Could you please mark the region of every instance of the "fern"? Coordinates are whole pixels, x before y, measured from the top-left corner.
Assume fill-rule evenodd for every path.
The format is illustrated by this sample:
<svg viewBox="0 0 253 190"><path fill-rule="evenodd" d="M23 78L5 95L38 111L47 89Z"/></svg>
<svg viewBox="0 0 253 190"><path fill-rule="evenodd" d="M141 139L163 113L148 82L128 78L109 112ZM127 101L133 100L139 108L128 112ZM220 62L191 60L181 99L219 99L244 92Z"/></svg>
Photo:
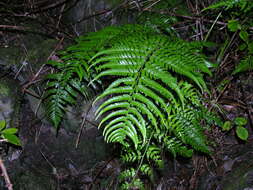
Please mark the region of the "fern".
<svg viewBox="0 0 253 190"><path fill-rule="evenodd" d="M102 117L99 128L103 130L104 139L108 142L119 142L122 146L122 160L127 163L140 164L139 170L128 169L121 173L121 179L125 178L123 185L126 189L131 187L138 186L142 187L139 177L139 172L152 178L153 174L152 169L153 164L159 167L163 166L162 152L167 149L173 156L180 155L189 157L193 154L193 150L209 153L200 123L203 107L200 93L208 91L202 74L211 74L207 66L208 62L201 53L203 44L199 42L186 42L173 36L167 36L151 27L136 25L126 25L121 27L109 27L78 39L76 44L61 53L62 63L53 62L52 65L57 68L58 72L47 76L48 82L45 98L49 114L56 128L64 114L66 105L74 103L78 92L84 93L86 97L99 85L105 80L110 82L103 92L97 96L96 101L108 97L99 107L96 112L96 118ZM132 181L128 180L133 177Z"/></svg>
<svg viewBox="0 0 253 190"><path fill-rule="evenodd" d="M119 42L114 44L112 48L101 51L91 59L91 68L95 67L98 73L94 80L109 76L118 76L119 78L114 81L97 99L97 100L109 95L113 95L113 97L104 102L97 111L98 117L103 114L109 113L101 122L99 126L104 125L104 134L106 142L123 142L128 136L132 141L136 149L140 143L145 144L147 138L146 131L146 126L149 121L156 131L160 130L157 124L160 123L161 128L169 127L167 119L169 106L170 102L175 102L178 98L183 106L185 102L185 94L180 87L176 74L190 79L204 91L206 88L202 75L198 71L210 73L205 64L205 61L202 56L198 56L197 50L184 42L179 40L173 41L162 35L153 35L141 34L135 35L128 35L128 38L123 39ZM138 135L140 132L141 136Z"/></svg>
<svg viewBox="0 0 253 190"><path fill-rule="evenodd" d="M245 13L253 9L253 4L251 0L220 0L222 1L218 1L218 2L213 4L203 10L214 9L220 9L225 8L223 9L227 10L235 8L239 8L240 10L241 11Z"/></svg>
<svg viewBox="0 0 253 190"><path fill-rule="evenodd" d="M46 80L47 78L48 82L46 86L46 91L44 95L44 99L46 107L48 118L52 121L53 125L57 128L63 117L65 113L67 105L71 105L75 104L77 96L80 92L87 100L88 96L89 98L90 92L86 85L84 85L77 79L73 76L75 72L75 68L71 65L58 63L59 62L57 62L52 61L48 63L59 69L61 69L61 72L47 75Z"/></svg>
<svg viewBox="0 0 253 190"><path fill-rule="evenodd" d="M236 67L232 74L234 75L238 73L248 71L253 70L253 56L251 55L248 56L244 59L240 61L240 62Z"/></svg>
<svg viewBox="0 0 253 190"><path fill-rule="evenodd" d="M119 177L120 181L122 182L121 189L124 190L135 189L144 190L144 185L142 181L138 178L136 178L137 174L135 169L133 168L129 168L131 169L128 169L122 172L121 173Z"/></svg>
<svg viewBox="0 0 253 190"><path fill-rule="evenodd" d="M145 26L142 31L138 31L133 28L134 33L129 31L126 37L119 40L115 37L111 46L100 51L90 59L90 70L97 70L97 75L92 81L113 77L113 81L95 101L105 97L111 97L100 105L96 113L97 118L105 114L99 125L99 129L103 127L103 133L104 137L107 142L117 142L127 147L123 153L122 159L126 162L136 162L140 159L140 171L134 172L140 172L152 178L153 173L149 165L153 162L159 167L163 167L163 161L161 155L161 145L169 151L175 156L178 154L189 157L193 154L193 149L204 152L209 153L205 138L203 134L203 130L200 125L201 116L199 113L203 106L200 100L200 95L192 84L198 87L203 92L207 90L202 73L211 74L207 66L207 62L204 57L200 52L202 43L195 43L185 42L179 39L172 39L159 33L155 33L151 30L145 32ZM138 178L134 177L133 182ZM150 138L151 145L148 144Z"/></svg>
<svg viewBox="0 0 253 190"><path fill-rule="evenodd" d="M176 17L164 15L157 13L147 11L143 11L139 17L138 16L137 22L143 24L144 22L144 25L153 29L157 32L160 33L165 33L170 35L171 36L178 36L177 32L176 32L172 26L172 25L176 23L177 21Z"/></svg>

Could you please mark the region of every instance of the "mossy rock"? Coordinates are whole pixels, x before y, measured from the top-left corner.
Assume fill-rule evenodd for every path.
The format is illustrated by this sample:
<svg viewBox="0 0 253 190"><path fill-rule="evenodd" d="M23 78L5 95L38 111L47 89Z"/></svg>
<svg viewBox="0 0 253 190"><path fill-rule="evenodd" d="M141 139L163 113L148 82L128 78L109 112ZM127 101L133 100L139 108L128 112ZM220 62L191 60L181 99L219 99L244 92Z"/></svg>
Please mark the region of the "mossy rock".
<svg viewBox="0 0 253 190"><path fill-rule="evenodd" d="M0 120L5 120L7 123L7 127L19 127L16 125L18 125L20 110L20 105L21 95L18 81L15 80L7 77L3 77L5 78L0 78Z"/></svg>

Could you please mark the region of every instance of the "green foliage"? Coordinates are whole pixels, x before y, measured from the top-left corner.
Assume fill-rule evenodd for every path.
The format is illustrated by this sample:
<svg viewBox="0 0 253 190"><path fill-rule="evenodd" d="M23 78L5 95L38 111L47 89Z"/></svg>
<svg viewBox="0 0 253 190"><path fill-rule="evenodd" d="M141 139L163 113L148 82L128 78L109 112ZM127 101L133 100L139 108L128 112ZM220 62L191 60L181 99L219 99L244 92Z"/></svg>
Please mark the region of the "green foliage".
<svg viewBox="0 0 253 190"><path fill-rule="evenodd" d="M227 10L236 8L240 10L241 12L245 13L253 9L253 4L251 0L222 0L218 1L218 2L211 5L204 10L213 9L223 9Z"/></svg>
<svg viewBox="0 0 253 190"><path fill-rule="evenodd" d="M241 26L238 20L230 20L228 21L228 25L227 25L229 30L232 32L236 32L236 31L241 29Z"/></svg>
<svg viewBox="0 0 253 190"><path fill-rule="evenodd" d="M242 140L246 141L248 139L249 133L248 135L248 130L244 127L247 123L247 119L243 117L237 117L231 122L232 121L228 121L224 122L223 127L222 125L222 130L225 131L230 131L234 126L235 128L236 136Z"/></svg>
<svg viewBox="0 0 253 190"><path fill-rule="evenodd" d="M249 133L248 135L248 130L245 128L241 126L238 126L236 129L236 133L238 137L242 140L246 140L245 141L248 139Z"/></svg>
<svg viewBox="0 0 253 190"><path fill-rule="evenodd" d="M222 127L222 130L225 131L229 131L231 129L232 125L231 121L228 121L224 122L224 123Z"/></svg>
<svg viewBox="0 0 253 190"><path fill-rule="evenodd" d="M247 123L247 119L243 117L237 117L234 119L234 123L236 126L236 133L237 137L241 139L242 140L246 141L248 139L249 133L248 135L248 130L244 127Z"/></svg>
<svg viewBox="0 0 253 190"><path fill-rule="evenodd" d="M235 124L239 126L243 126L247 124L247 119L243 117L236 117L234 121Z"/></svg>
<svg viewBox="0 0 253 190"><path fill-rule="evenodd" d="M205 114L207 119L209 115L202 104L200 92L208 92L204 79L202 74L211 74L208 68L209 63L201 52L203 44L199 42L186 42L173 36L168 36L150 26L134 25L127 25L120 27L109 27L78 39L76 45L70 47L61 54L62 63L52 62L52 65L58 69L57 73L48 75L47 91L45 97L50 117L57 128L65 110L66 105L75 103L75 98L79 92L88 97L89 91L102 81L106 81L110 84L104 86L105 90L97 97L95 101L106 98L96 111L96 118L103 117L98 127L103 129L103 135L106 141L120 143L122 147L122 160L127 163L137 165L137 169L127 169L121 173L121 178L126 178L122 188L128 188L142 185L138 178L140 173L152 178L153 174L152 169L153 164L159 167L163 166L162 152L167 149L174 157L178 154L188 157L192 156L194 150L201 151L205 153L209 152L200 122Z"/></svg>
<svg viewBox="0 0 253 190"><path fill-rule="evenodd" d="M196 83L202 90L207 89L201 74L195 71L200 71L210 73L205 64L204 58L198 54L198 50L193 46L180 40L171 40L162 35L155 35L143 34L135 35L128 34L128 37L123 39L111 48L101 51L92 58L92 63L91 68L95 67L98 73L94 80L107 76L119 77L95 100L98 100L109 95L113 95L113 97L104 102L97 110L97 117L105 113L109 114L102 120L99 126L105 125L103 134L107 142L123 142L128 136L132 141L136 149L141 144L145 144L147 137L147 128L146 123L150 122L150 127L155 129L158 133L161 129L168 127L168 122L167 118L170 112L168 103L176 102L178 98L183 109L185 98L190 90L191 86L187 89L185 86L190 85L186 82L182 83L178 83L176 74L186 77Z"/></svg>
<svg viewBox="0 0 253 190"><path fill-rule="evenodd" d="M253 70L253 56L251 55L249 55L249 56L242 60L240 62L236 67L232 74L235 75L235 74L247 71Z"/></svg>
<svg viewBox="0 0 253 190"><path fill-rule="evenodd" d="M21 146L21 144L20 140L17 136L18 129L16 128L6 128L6 121L4 120L0 120L0 130L1 138L12 144L19 146Z"/></svg>
<svg viewBox="0 0 253 190"><path fill-rule="evenodd" d="M164 15L156 13L145 11L140 14L137 20L138 23L142 23L146 26L152 28L159 33L166 33L170 35L171 36L179 36L173 28L172 25L176 23L177 22L177 18L176 17Z"/></svg>
<svg viewBox="0 0 253 190"><path fill-rule="evenodd" d="M224 16L228 21L227 25L228 29L230 32L234 32L241 40L238 50L243 51L244 56L241 60L238 65L235 66L235 70L231 73L234 75L238 73L239 73L252 70L253 66L252 62L253 48L253 43L249 36L250 27L252 27L253 21L253 1L251 0L222 0L211 5L205 9L203 10L212 10L223 9L224 15Z"/></svg>
<svg viewBox="0 0 253 190"><path fill-rule="evenodd" d="M135 189L144 190L144 185L142 181L138 178L136 178L137 174L135 169L133 168L129 168L131 169L128 169L122 172L121 173L119 177L119 178L122 183L121 188L122 190L126 190Z"/></svg>
<svg viewBox="0 0 253 190"><path fill-rule="evenodd" d="M46 104L46 108L48 116L56 128L59 126L60 121L61 121L66 109L66 106L75 104L78 93L79 92L87 98L89 95L89 90L87 87L87 85L83 85L80 80L77 79L73 76L75 71L73 69L71 64L65 64L65 66L62 66L63 64L55 62L51 62L52 65L61 70L61 72L47 75L46 79L48 80L46 87L46 92L44 95L45 102Z"/></svg>

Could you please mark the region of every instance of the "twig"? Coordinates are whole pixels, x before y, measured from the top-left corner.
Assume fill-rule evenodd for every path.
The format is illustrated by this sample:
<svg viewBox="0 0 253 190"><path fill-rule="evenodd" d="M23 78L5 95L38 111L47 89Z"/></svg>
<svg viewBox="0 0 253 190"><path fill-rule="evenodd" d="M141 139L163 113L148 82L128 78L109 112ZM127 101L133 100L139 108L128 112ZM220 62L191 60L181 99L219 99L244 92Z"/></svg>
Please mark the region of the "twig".
<svg viewBox="0 0 253 190"><path fill-rule="evenodd" d="M58 20L56 27L58 29L59 29L59 25L62 17L63 16L63 12L65 8L66 4L63 4L61 8L60 14Z"/></svg>
<svg viewBox="0 0 253 190"><path fill-rule="evenodd" d="M161 1L162 0L158 0L156 1L150 5L147 5L149 6L144 9L144 10L148 10L149 9Z"/></svg>
<svg viewBox="0 0 253 190"><path fill-rule="evenodd" d="M215 20L211 20L203 18L191 16L186 15L182 15L178 14L165 12L161 12L161 14L165 14L167 15L179 17L190 20L202 20L203 22L212 23L216 23L218 25L227 26L227 23L225 22L219 21L215 22ZM253 30L253 27L249 27L249 30Z"/></svg>
<svg viewBox="0 0 253 190"><path fill-rule="evenodd" d="M87 115L91 109L92 107L92 105L90 105L90 106L86 112L85 113L83 117L80 129L76 140L75 147L76 148L77 148L80 141L80 139L84 126L86 122L96 127L98 126L96 125L92 122L87 119Z"/></svg>
<svg viewBox="0 0 253 190"><path fill-rule="evenodd" d="M92 181L92 183L89 188L89 190L91 190L93 185L96 181L97 179L104 170L104 168L105 170L107 166L114 158L114 156L110 157L112 158L109 158L102 168L99 170Z"/></svg>
<svg viewBox="0 0 253 190"><path fill-rule="evenodd" d="M18 76L22 70L26 65L27 65L29 64L25 61L24 60L21 64L21 66L15 75L14 79L17 79Z"/></svg>
<svg viewBox="0 0 253 190"><path fill-rule="evenodd" d="M216 18L208 32L204 40L204 41L208 41L207 40L214 26L217 22L222 13L222 11L221 11Z"/></svg>
<svg viewBox="0 0 253 190"><path fill-rule="evenodd" d="M2 176L3 175L5 180L6 186L8 189L9 190L13 190L13 186L8 175L6 168L1 157L0 158L0 167L2 172Z"/></svg>
<svg viewBox="0 0 253 190"><path fill-rule="evenodd" d="M26 30L27 28L22 26L18 26L8 25L0 25L0 28L7 29L21 30Z"/></svg>
<svg viewBox="0 0 253 190"><path fill-rule="evenodd" d="M55 38L55 37L49 34L48 34L42 32L36 31L32 31L31 28L21 26L5 25L0 25L0 30L9 30L23 32L31 33L44 36L50 38Z"/></svg>
<svg viewBox="0 0 253 190"><path fill-rule="evenodd" d="M37 10L30 12L29 13L29 14L33 14L38 13L45 12L50 9L54 9L62 5L67 3L69 0L62 0L64 1L56 2L55 2L46 6L41 8L39 7L38 6Z"/></svg>

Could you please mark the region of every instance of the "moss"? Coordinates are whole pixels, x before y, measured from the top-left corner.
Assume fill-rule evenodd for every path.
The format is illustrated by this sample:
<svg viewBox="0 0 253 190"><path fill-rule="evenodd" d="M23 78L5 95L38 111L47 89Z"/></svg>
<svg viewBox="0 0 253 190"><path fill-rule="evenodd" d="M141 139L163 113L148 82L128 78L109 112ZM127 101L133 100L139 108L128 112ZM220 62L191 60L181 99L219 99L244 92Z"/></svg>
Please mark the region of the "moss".
<svg viewBox="0 0 253 190"><path fill-rule="evenodd" d="M5 77L0 79L0 98L1 102L0 107L0 117L3 118L7 121L7 125L11 127L18 127L19 125L20 105L21 95L18 83L17 81L10 78Z"/></svg>
<svg viewBox="0 0 253 190"><path fill-rule="evenodd" d="M28 36L26 41L30 41L27 48L29 52L25 53L22 49L18 47L14 47L0 48L0 65L2 65L7 68L13 67L14 66L18 69L23 61L25 61L31 64L32 64L33 71L34 70L38 69L42 64L46 62L48 57L54 49L54 48L56 44L56 40L50 39L46 40L42 40L35 37L35 35L33 39L31 36Z"/></svg>
<svg viewBox="0 0 253 190"><path fill-rule="evenodd" d="M3 65L7 67L8 68L12 66L18 64L16 63L20 63L20 60L24 59L24 54L20 48L16 47L8 47L6 48L0 48L0 65Z"/></svg>
<svg viewBox="0 0 253 190"><path fill-rule="evenodd" d="M47 61L48 55L49 57L52 51L53 51L56 44L56 40L50 39L47 40L41 41L36 43L38 43L38 44L33 44L34 47L31 47L29 51L28 50L27 61L28 63L32 63L34 69L38 69L41 65ZM39 44L39 46L37 45Z"/></svg>

